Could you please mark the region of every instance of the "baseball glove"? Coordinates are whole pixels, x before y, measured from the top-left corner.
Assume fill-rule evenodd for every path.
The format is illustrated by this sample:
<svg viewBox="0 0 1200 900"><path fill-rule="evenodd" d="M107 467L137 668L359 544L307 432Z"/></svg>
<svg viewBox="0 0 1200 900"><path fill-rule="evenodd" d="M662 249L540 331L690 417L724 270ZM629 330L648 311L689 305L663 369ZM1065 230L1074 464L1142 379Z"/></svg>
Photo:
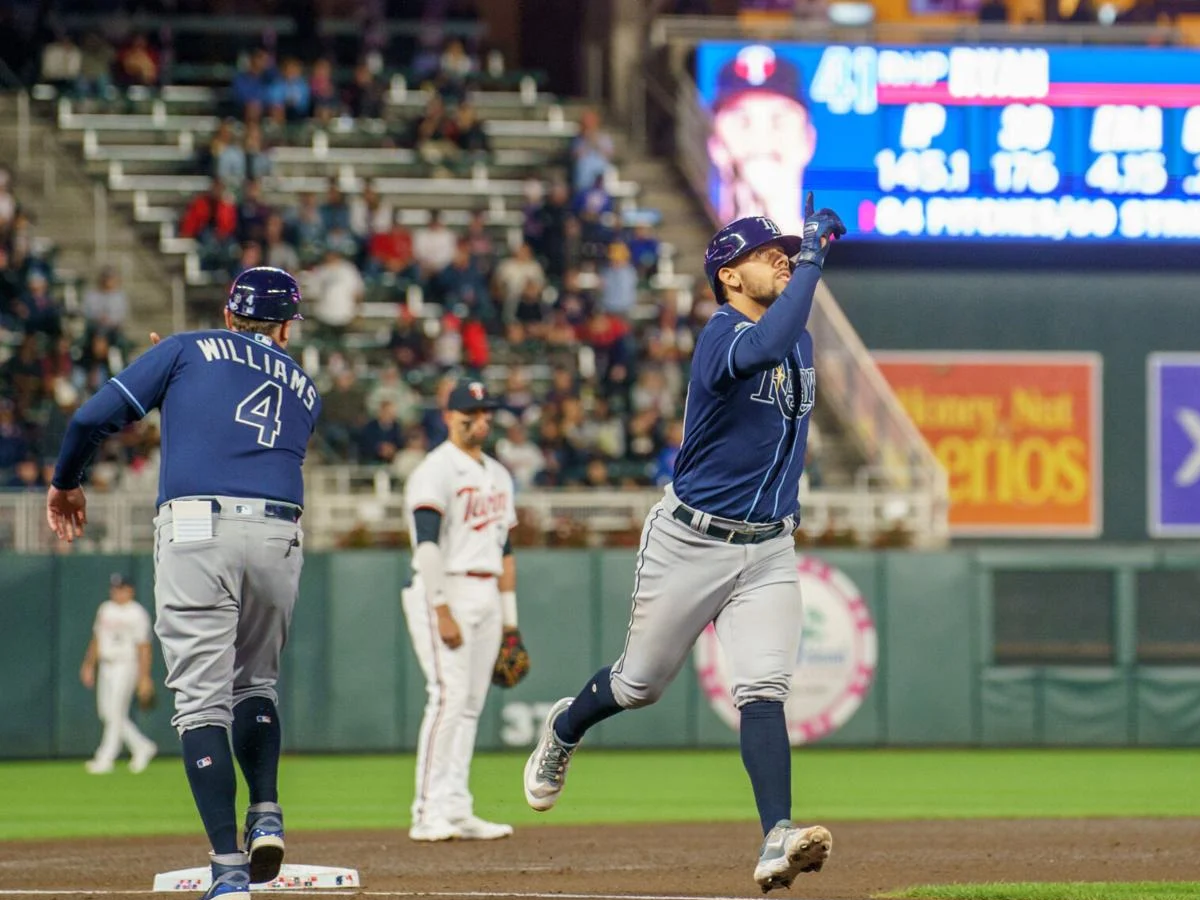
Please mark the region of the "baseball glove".
<svg viewBox="0 0 1200 900"><path fill-rule="evenodd" d="M519 630L515 627L506 627L503 632L501 647L495 663L491 682L499 687L511 688L520 682L530 670L530 657L523 643Z"/></svg>

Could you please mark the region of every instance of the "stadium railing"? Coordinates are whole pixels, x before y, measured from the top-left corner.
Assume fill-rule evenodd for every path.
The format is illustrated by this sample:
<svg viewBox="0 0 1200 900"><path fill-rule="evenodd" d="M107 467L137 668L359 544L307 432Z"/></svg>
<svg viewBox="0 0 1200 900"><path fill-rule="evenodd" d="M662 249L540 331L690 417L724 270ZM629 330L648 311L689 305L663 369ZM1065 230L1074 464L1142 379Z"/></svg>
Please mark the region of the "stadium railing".
<svg viewBox="0 0 1200 900"><path fill-rule="evenodd" d="M406 518L400 481L385 469L345 467L314 467L309 470L303 525L308 549L327 550L351 546L408 547ZM814 489L801 491L802 519L798 540L811 543L830 531L850 536L856 546L870 546L889 533L900 533L914 547L941 547L941 510L928 490L855 489ZM662 496L658 489L598 490L570 488L519 492L516 502L525 545L554 544L556 535L565 531L577 536L581 546L625 543L640 530L645 515ZM126 553L151 551L153 547L154 496L130 490L106 493L93 491L88 494L88 533L75 545L78 552ZM45 497L41 491L20 492L0 491L0 549L25 553L49 553L59 548L45 523Z"/></svg>

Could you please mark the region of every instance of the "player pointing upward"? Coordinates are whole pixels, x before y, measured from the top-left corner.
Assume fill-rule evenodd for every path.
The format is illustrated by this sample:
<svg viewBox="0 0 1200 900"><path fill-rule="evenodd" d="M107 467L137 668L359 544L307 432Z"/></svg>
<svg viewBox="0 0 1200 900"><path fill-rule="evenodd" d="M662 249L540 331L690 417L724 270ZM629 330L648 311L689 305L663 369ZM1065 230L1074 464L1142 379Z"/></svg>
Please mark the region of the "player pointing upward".
<svg viewBox="0 0 1200 900"><path fill-rule="evenodd" d="M632 613L624 651L614 665L599 670L575 698L563 698L550 710L538 743L525 766L524 785L527 801L536 810L550 810L562 790L570 757L589 728L620 711L654 703L679 671L699 634L712 621L731 667L733 701L740 711L742 759L751 781L764 835L754 878L764 890L789 886L799 872L819 871L831 852L832 835L822 826L800 827L791 822L790 750L784 710L800 642L802 615L792 536L799 512L798 489L815 389L812 337L805 327L830 241L846 232L840 218L828 208L815 212L808 194L803 238L783 235L772 220L761 217L740 218L717 233L707 247L705 271L721 307L699 335L694 353L685 414L685 437L675 466L674 481L646 519L636 568Z"/></svg>

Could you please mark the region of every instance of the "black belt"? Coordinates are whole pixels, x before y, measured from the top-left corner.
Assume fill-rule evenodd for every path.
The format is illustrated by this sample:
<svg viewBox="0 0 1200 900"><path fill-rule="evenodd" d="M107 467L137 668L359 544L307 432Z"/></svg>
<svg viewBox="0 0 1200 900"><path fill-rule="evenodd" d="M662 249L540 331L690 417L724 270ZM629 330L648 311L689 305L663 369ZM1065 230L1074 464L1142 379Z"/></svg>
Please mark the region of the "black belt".
<svg viewBox="0 0 1200 900"><path fill-rule="evenodd" d="M680 504L672 513L673 518L701 533L730 544L754 544L766 541L782 535L785 531L786 527L785 523L781 522L766 529L755 531L743 531L724 527L710 522L706 527L698 527L693 524L693 511Z"/></svg>
<svg viewBox="0 0 1200 900"><path fill-rule="evenodd" d="M265 502L263 509L264 517L278 519L294 524L300 520L302 513L302 508L291 504L270 502ZM213 513L220 513L222 509L221 504L215 499L210 499Z"/></svg>

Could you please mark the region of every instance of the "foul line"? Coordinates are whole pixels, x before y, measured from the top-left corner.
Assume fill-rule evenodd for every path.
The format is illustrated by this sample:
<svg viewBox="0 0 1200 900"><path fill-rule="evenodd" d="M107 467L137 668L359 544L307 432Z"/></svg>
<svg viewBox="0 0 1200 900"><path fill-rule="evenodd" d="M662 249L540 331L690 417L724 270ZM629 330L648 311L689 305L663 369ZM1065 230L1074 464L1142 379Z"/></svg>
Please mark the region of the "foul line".
<svg viewBox="0 0 1200 900"><path fill-rule="evenodd" d="M601 893L456 891L373 891L337 889L277 889L252 893L287 896L292 895L306 895L336 897L347 896L391 898L493 898L497 900L747 900L747 897L700 895ZM149 895L178 892L162 892L150 890L90 890L0 889L0 896L112 896Z"/></svg>

